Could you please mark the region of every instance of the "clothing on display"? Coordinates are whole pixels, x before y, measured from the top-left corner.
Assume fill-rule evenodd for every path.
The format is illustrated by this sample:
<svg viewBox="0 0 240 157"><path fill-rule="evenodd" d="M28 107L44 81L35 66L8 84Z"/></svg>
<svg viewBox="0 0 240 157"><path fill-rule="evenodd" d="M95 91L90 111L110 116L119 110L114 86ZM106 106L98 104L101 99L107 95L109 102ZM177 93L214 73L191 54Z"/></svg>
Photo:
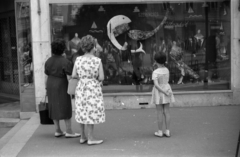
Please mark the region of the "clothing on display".
<svg viewBox="0 0 240 157"><path fill-rule="evenodd" d="M164 40L160 43L159 48L159 52L162 52L166 54L167 52L167 47Z"/></svg>
<svg viewBox="0 0 240 157"><path fill-rule="evenodd" d="M195 41L193 37L189 37L185 42L185 50L193 54L197 53L196 52L196 39Z"/></svg>
<svg viewBox="0 0 240 157"><path fill-rule="evenodd" d="M170 52L170 56L173 61L176 65L176 66L181 72L181 76L178 82L178 84L181 84L184 76L186 75L184 74L187 74L194 78L194 79L198 79L199 77L199 75L195 72L186 64L182 61L183 53L182 49L181 48L177 46L175 41L173 41L173 45L171 50Z"/></svg>
<svg viewBox="0 0 240 157"><path fill-rule="evenodd" d="M125 41L125 43L122 50L121 51L121 56L122 62L129 61L131 60L131 45L128 45Z"/></svg>
<svg viewBox="0 0 240 157"><path fill-rule="evenodd" d="M71 8L76 4L69 3L59 6L53 3L52 8L62 8L61 15L64 15L64 20L61 26L61 32L56 32L52 33L52 39L63 38L67 43L67 57L74 62L77 57L84 54L81 48L81 39L84 34L90 34L97 40L94 42L95 50L94 56L101 59L106 84L104 86L103 91L108 93L112 92L133 91L135 87L119 88L113 88L110 86L121 85L141 85L152 86L153 83L150 76L155 68L154 63L156 62L154 58L157 54L165 53L166 57L166 66L170 72L170 81L174 89L194 91L197 89L204 90L216 89L214 84L214 88L201 88L211 68L222 73L223 77L217 77L227 82L230 80L231 76L226 76L226 71L231 71L229 62L231 63L230 59L231 53L231 14L223 15L223 11L225 8L229 14L231 10L230 0L226 0L222 2L215 0L216 6L212 9L211 2L206 3L209 7L204 6L203 3L192 1L182 3L176 2L169 3L168 6L162 7L165 2L155 1L151 3L145 2L135 2L127 4L118 2L104 4L100 2L94 5L88 4L81 5L79 1L80 9L74 20L71 17L71 11L68 13L68 7ZM51 22L53 30L60 29L53 18ZM55 12L51 12L52 18L59 15ZM144 91L150 91L148 87L143 86ZM176 85L182 83L190 85ZM221 86L225 89L228 86ZM204 12L207 8L207 13Z"/></svg>
<svg viewBox="0 0 240 157"><path fill-rule="evenodd" d="M144 76L143 76L141 68L142 68L142 59L140 57L140 53L135 53L132 61L133 68L133 72L132 79L134 80L136 85L140 85L140 83L144 78Z"/></svg>
<svg viewBox="0 0 240 157"><path fill-rule="evenodd" d="M201 34L201 30L197 30L199 31L197 33L194 37L196 41L196 49L197 51L203 47L203 44L205 40L203 35Z"/></svg>
<svg viewBox="0 0 240 157"><path fill-rule="evenodd" d="M71 51L72 54L77 53L79 51L80 47L80 41L81 41L79 37L78 38L78 33L75 33L75 35L73 39L69 42L69 47Z"/></svg>

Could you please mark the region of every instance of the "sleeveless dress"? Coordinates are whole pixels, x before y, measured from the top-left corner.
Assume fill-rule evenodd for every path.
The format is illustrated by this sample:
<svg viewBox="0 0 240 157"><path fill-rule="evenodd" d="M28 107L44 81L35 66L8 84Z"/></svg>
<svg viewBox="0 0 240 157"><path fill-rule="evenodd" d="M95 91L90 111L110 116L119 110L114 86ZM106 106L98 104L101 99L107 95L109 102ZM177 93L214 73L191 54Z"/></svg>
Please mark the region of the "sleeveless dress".
<svg viewBox="0 0 240 157"><path fill-rule="evenodd" d="M160 87L164 90L168 91L172 93L172 90L168 82L169 82L169 70L165 67L161 68L159 68L153 71L152 78L152 80L156 80L157 78ZM174 98L173 94L169 96L167 96L163 93L161 92L154 86L152 91L152 95L151 104L157 104L155 105L171 103L175 102L175 98Z"/></svg>
<svg viewBox="0 0 240 157"><path fill-rule="evenodd" d="M103 100L103 95L102 93L101 82L96 78L100 75L98 71L101 61L102 60L98 58L93 56L91 57L79 56L81 57L77 57L75 64L77 73L79 80L78 84L76 88L75 97L75 104L76 106L75 113L76 111L75 118L78 123L85 124L97 124L105 122L105 110Z"/></svg>

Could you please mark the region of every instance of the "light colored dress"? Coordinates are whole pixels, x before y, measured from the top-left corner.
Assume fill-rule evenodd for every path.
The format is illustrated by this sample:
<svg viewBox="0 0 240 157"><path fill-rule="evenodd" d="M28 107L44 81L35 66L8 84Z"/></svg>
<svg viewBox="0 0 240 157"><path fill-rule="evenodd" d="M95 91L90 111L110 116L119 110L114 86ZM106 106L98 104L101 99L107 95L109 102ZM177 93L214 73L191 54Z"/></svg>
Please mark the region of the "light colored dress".
<svg viewBox="0 0 240 157"><path fill-rule="evenodd" d="M103 96L102 92L101 83L97 78L99 75L99 69L98 71L101 61L102 60L98 58L93 56L92 57L80 56L81 57L77 57L75 64L77 73L79 80L78 84L76 88L75 96L75 100L76 110L75 118L78 123L85 124L97 124L105 122L105 110L103 100Z"/></svg>
<svg viewBox="0 0 240 157"><path fill-rule="evenodd" d="M164 90L168 91L172 93L172 89L171 88L168 82L169 82L169 71L166 67L162 67L153 71L152 78L152 80L156 80L157 78L160 88L162 88ZM173 94L172 94L169 96L168 96L161 92L154 86L152 92L152 98L151 103L156 105L163 104L171 103L175 102L175 98L174 98Z"/></svg>

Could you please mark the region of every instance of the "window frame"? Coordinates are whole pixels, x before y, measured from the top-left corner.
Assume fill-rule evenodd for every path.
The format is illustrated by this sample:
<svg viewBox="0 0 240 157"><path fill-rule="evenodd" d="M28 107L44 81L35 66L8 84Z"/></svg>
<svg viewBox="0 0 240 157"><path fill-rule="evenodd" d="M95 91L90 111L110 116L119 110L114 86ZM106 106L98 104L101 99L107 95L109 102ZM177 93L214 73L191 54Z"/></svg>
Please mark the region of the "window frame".
<svg viewBox="0 0 240 157"><path fill-rule="evenodd" d="M49 4L49 8L51 9L50 5L55 4L77 4L81 3L86 5L97 4L125 4L140 3L138 4L145 3L143 4L150 3L154 3L165 2L167 1L161 0L130 0L132 1L126 0L117 1L115 0L68 0L66 3L66 0L48 0ZM231 70L229 84L230 88L229 89L217 90L189 91L174 91L174 94L182 95L185 94L202 94L221 93L233 93L233 71L232 64L233 66L232 60L232 56L231 54L230 63L230 72ZM151 96L151 92L121 92L119 93L104 93L104 96L110 97L113 96ZM216 0L183 0L185 1L179 0L170 0L167 2L171 3L189 3L193 2L195 3L202 2L200 3L209 2L216 2ZM231 29L230 32L230 41L233 41L233 15L233 4L232 0L229 0L231 9L230 12L231 15L230 20ZM230 52L232 55L233 47L233 42L231 42L230 46L231 48L231 52ZM226 0L218 0L218 2L224 1ZM30 1L28 0L21 0L24 1ZM15 0L18 1L22 1L20 0ZM48 16L51 17L51 15Z"/></svg>

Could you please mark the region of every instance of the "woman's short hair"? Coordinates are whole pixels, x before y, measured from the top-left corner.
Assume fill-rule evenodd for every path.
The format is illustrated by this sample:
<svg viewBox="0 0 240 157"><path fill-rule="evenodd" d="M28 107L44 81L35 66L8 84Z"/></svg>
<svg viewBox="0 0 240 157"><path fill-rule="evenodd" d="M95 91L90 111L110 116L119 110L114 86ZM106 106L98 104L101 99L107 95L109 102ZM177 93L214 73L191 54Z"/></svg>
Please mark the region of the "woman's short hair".
<svg viewBox="0 0 240 157"><path fill-rule="evenodd" d="M62 39L57 39L55 40L51 43L52 53L56 55L62 55L66 49L66 45L64 40Z"/></svg>
<svg viewBox="0 0 240 157"><path fill-rule="evenodd" d="M95 38L94 37L90 35L87 35L83 37L82 36L80 44L81 48L84 52L89 52L93 49L96 44L95 42Z"/></svg>
<svg viewBox="0 0 240 157"><path fill-rule="evenodd" d="M165 64L166 62L166 54L162 52L158 52L160 53L156 53L154 57L154 59L157 63L161 64Z"/></svg>

